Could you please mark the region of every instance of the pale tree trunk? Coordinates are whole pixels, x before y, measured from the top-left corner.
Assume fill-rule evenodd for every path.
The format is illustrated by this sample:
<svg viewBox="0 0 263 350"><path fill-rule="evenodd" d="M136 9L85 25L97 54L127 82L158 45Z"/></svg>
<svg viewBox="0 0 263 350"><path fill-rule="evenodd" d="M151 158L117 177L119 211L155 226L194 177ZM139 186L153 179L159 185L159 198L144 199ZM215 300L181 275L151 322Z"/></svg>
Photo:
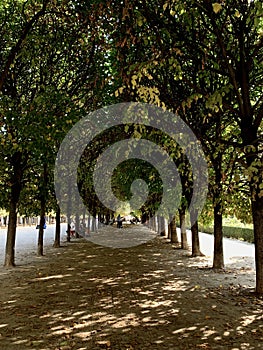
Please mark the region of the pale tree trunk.
<svg viewBox="0 0 263 350"><path fill-rule="evenodd" d="M195 215L191 215L191 212L190 215L191 226L192 242L192 257L203 256L205 255L201 253L200 247L199 236L198 222L199 221L192 219L197 217Z"/></svg>
<svg viewBox="0 0 263 350"><path fill-rule="evenodd" d="M165 220L163 216L158 216L158 231L160 234L160 236L164 237L165 235Z"/></svg>
<svg viewBox="0 0 263 350"><path fill-rule="evenodd" d="M156 232L157 230L157 225L156 218L157 217L153 216L150 221L152 224L152 230Z"/></svg>
<svg viewBox="0 0 263 350"><path fill-rule="evenodd" d="M179 212L180 227L181 235L181 248L185 250L189 249L188 248L187 236L186 229L186 219L185 208L182 208L178 210Z"/></svg>
<svg viewBox="0 0 263 350"><path fill-rule="evenodd" d="M66 238L67 242L70 242L71 240L71 222L72 208L72 204L71 199L72 201L71 195L71 191L70 182L68 185L68 193L67 210L67 234Z"/></svg>
<svg viewBox="0 0 263 350"><path fill-rule="evenodd" d="M85 234L87 233L89 236L91 229L91 216L89 212L88 216L87 227L87 231L86 229Z"/></svg>
<svg viewBox="0 0 263 350"><path fill-rule="evenodd" d="M174 216L170 224L171 226L171 243L178 244L179 242L177 232L176 223L176 219Z"/></svg>
<svg viewBox="0 0 263 350"><path fill-rule="evenodd" d="M91 218L92 222L91 223L91 231L94 232L96 231L96 216L94 213L93 216Z"/></svg>
<svg viewBox="0 0 263 350"><path fill-rule="evenodd" d="M79 238L80 224L80 219L79 208L80 204L79 202L79 198L78 196L75 200L75 204L74 207L76 211L75 214L75 237L78 238Z"/></svg>

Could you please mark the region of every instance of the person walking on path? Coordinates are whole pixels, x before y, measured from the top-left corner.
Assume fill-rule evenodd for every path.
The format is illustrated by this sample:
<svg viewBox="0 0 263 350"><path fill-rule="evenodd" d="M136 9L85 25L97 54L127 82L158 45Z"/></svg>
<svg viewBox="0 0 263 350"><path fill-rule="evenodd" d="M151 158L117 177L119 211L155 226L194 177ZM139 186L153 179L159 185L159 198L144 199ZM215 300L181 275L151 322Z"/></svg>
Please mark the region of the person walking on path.
<svg viewBox="0 0 263 350"><path fill-rule="evenodd" d="M120 213L117 217L117 228L122 228L122 219L120 215Z"/></svg>

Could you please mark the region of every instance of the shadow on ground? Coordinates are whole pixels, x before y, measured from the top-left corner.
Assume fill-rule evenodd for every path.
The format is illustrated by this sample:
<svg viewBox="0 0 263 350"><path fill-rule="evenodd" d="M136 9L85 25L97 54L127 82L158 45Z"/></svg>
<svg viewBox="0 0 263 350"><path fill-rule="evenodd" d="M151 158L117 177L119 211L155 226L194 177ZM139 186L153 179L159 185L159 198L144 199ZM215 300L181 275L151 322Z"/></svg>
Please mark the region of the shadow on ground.
<svg viewBox="0 0 263 350"><path fill-rule="evenodd" d="M62 248L50 251L48 255L31 266L22 266L1 275L0 349L37 349L47 350L64 349L88 350L105 349L123 350L170 349L229 349L236 350L262 349L263 337L262 310L263 305L262 300L254 298L250 288L235 284L235 274L254 273L250 271L227 271L219 274L212 271L204 258L190 258L188 252L176 249L163 238L158 238L139 246L123 249L106 248L83 240L78 240Z"/></svg>

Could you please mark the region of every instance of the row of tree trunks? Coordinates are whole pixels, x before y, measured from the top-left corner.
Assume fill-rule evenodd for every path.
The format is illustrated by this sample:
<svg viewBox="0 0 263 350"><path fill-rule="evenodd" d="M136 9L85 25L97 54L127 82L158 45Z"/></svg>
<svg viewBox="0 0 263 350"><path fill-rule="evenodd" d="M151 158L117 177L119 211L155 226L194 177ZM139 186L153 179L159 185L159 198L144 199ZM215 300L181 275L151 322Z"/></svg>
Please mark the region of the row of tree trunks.
<svg viewBox="0 0 263 350"><path fill-rule="evenodd" d="M181 248L186 250L189 248L187 240L186 225L186 220L185 207L179 210L180 223L181 239ZM199 236L198 227L198 222L194 222L191 228L192 234L192 256L203 256L200 250ZM177 232L176 221L175 216L168 224L168 229L167 238L170 239L171 243L175 244L179 244L179 241ZM159 227L164 228L164 221L163 223L164 218L158 217L156 223L156 220L150 220L150 228L155 231L160 233L160 236L166 236L165 230L161 229L160 231Z"/></svg>

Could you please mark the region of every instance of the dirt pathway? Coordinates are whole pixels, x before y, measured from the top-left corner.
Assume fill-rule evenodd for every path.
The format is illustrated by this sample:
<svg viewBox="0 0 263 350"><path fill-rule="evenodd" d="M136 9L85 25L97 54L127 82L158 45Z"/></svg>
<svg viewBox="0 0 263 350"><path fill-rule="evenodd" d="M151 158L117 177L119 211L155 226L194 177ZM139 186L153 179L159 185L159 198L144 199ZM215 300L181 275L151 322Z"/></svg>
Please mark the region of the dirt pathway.
<svg viewBox="0 0 263 350"><path fill-rule="evenodd" d="M0 270L0 299L1 303L0 320L0 349L61 350L81 350L112 349L117 350L180 349L221 349L242 350L263 349L263 300L254 298L252 291L254 286L254 270L245 266L240 267L230 266L222 274L211 271L208 258L190 258L189 253L172 246L163 238L158 238L141 245L125 249L103 247L84 240L76 240L58 249L48 248L44 258L35 258L32 264L18 267L13 270Z"/></svg>

